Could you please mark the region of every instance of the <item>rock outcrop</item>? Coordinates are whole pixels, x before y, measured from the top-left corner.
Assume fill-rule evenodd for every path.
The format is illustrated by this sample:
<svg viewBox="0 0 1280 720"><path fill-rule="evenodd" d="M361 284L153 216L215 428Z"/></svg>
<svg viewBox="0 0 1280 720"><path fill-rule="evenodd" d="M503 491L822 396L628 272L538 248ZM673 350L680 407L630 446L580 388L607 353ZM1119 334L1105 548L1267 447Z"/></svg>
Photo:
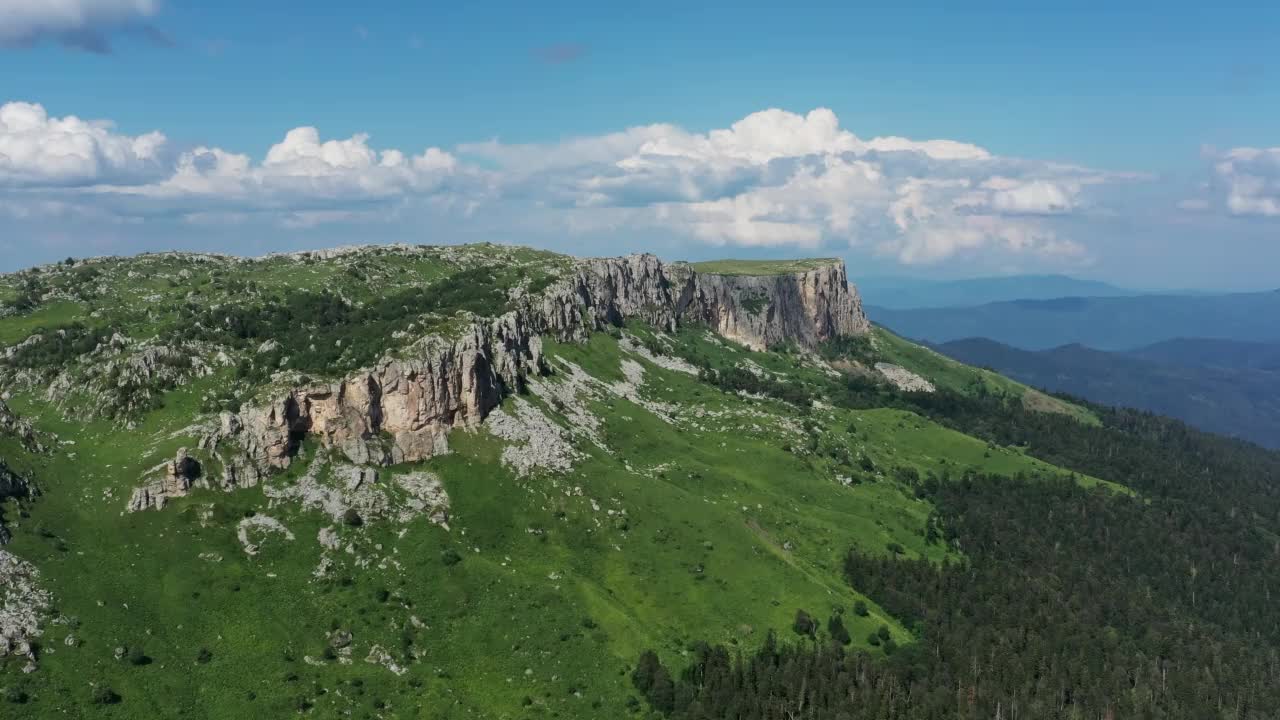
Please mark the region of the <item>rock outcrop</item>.
<svg viewBox="0 0 1280 720"><path fill-rule="evenodd" d="M29 422L19 417L12 412L2 398L0 398L0 435L7 435L15 438L23 448L31 452L41 453L47 450L41 439Z"/></svg>
<svg viewBox="0 0 1280 720"><path fill-rule="evenodd" d="M932 393L936 391L936 387L929 380L898 365L882 362L875 363L875 368L883 377L900 390L907 392L921 392Z"/></svg>
<svg viewBox="0 0 1280 720"><path fill-rule="evenodd" d="M545 370L541 336L577 341L598 330L633 318L670 331L681 323L704 323L726 337L757 349L788 343L811 349L826 339L866 332L870 327L840 261L802 273L759 276L701 274L685 263L668 264L648 255L581 260L575 271L537 295L521 298L518 308L494 319L478 319L462 334L450 339L426 337L399 354L337 382L305 385L280 390L270 401L222 417L219 429L202 439L201 448L212 452L229 442L235 450L225 454L223 486L253 485L268 473L288 466L306 434L317 435L324 447L337 448L355 465L382 465L421 460L446 451L450 428L477 425L500 403L503 396ZM138 499L147 508L146 496Z"/></svg>
<svg viewBox="0 0 1280 720"><path fill-rule="evenodd" d="M199 462L189 454L187 448L181 448L177 452L174 460L164 464L163 476L137 488L132 492L128 505L129 511L137 511L152 508L162 508L169 499L185 496L193 486L202 479L202 468Z"/></svg>
<svg viewBox="0 0 1280 720"><path fill-rule="evenodd" d="M0 501L10 498L27 498L36 494L36 488L28 479L10 469L1 458L0 461ZM5 525L2 511L0 511L0 545L6 545L10 539L10 532Z"/></svg>
<svg viewBox="0 0 1280 720"><path fill-rule="evenodd" d="M10 656L25 656L28 660L28 668L34 671L37 653L32 641L41 634L40 624L51 603L51 595L41 586L37 569L30 563L0 549L0 659Z"/></svg>
<svg viewBox="0 0 1280 720"><path fill-rule="evenodd" d="M828 266L800 273L768 275L715 275L695 273L686 285L690 291L690 305L683 317L693 315L715 329L720 335L757 350L789 343L810 349L831 338L867 333L870 327L857 294L849 285L843 263L834 262Z"/></svg>

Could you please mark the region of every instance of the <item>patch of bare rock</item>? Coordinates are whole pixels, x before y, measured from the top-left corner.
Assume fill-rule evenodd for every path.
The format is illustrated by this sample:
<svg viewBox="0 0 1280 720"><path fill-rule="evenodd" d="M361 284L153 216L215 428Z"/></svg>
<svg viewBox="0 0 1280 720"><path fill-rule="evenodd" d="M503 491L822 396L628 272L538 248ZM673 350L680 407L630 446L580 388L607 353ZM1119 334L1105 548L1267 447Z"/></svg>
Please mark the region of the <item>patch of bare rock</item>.
<svg viewBox="0 0 1280 720"><path fill-rule="evenodd" d="M11 655L28 657L28 671L35 669L36 654L31 642L41 634L40 620L48 611L51 601L51 594L40 585L38 570L30 563L4 550L0 550L0 658Z"/></svg>
<svg viewBox="0 0 1280 720"><path fill-rule="evenodd" d="M899 389L908 392L926 392L931 393L937 390L931 382L917 374L895 364L880 362L875 364L875 369L887 380Z"/></svg>

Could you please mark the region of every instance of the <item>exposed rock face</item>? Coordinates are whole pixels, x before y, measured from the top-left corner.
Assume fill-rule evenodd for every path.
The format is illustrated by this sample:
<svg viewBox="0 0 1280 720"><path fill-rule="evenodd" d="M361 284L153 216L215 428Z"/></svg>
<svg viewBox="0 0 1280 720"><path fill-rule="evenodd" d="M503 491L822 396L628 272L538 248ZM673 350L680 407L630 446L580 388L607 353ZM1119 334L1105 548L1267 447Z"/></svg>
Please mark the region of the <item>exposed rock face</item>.
<svg viewBox="0 0 1280 720"><path fill-rule="evenodd" d="M23 448L31 452L44 452L46 448L30 423L14 414L8 407L3 398L0 398L0 435L8 435L16 438Z"/></svg>
<svg viewBox="0 0 1280 720"><path fill-rule="evenodd" d="M152 508L162 508L170 498L185 496L193 485L201 480L202 469L200 463L189 455L187 448L181 448L177 452L174 460L164 464L164 472L161 477L135 489L132 493L128 505L128 510L137 511Z"/></svg>
<svg viewBox="0 0 1280 720"><path fill-rule="evenodd" d="M36 494L36 489L28 479L14 472L0 458L0 501L9 498L25 498ZM0 514L0 545L7 544L10 539L10 532L3 522L4 518Z"/></svg>
<svg viewBox="0 0 1280 720"><path fill-rule="evenodd" d="M15 497L25 497L32 491L28 481L11 470L0 459L0 498Z"/></svg>
<svg viewBox="0 0 1280 720"><path fill-rule="evenodd" d="M605 326L633 318L672 331L680 322L703 322L730 338L757 349L790 342L808 349L829 338L864 333L870 327L840 262L802 273L767 276L700 275L685 263L666 264L650 254L580 261L576 272L537 295L520 300L520 307L497 318L476 321L464 334L451 340L430 336L409 347L401 359L389 359L338 382L301 386L281 391L272 401L243 410L239 415L224 415L219 430L201 440L201 447L210 451L231 440L239 450L224 472L223 486L254 484L271 471L289 466L303 436L315 433L325 447L339 448L354 465L374 465L416 461L447 451L447 433L452 427L477 425L500 403L503 396L545 370L540 336L549 335L562 340L580 339Z"/></svg>
<svg viewBox="0 0 1280 720"><path fill-rule="evenodd" d="M31 642L41 634L40 623L51 602L51 595L39 584L39 573L31 564L5 551L0 550L0 658L10 655L24 655L33 664L37 658Z"/></svg>
<svg viewBox="0 0 1280 720"><path fill-rule="evenodd" d="M757 350L788 343L811 349L823 341L837 337L864 334L870 326L861 306L861 300L850 286L843 263L834 263L830 266L801 273L758 276L694 274L688 285L691 292L690 307L685 316L696 315L723 336Z"/></svg>
<svg viewBox="0 0 1280 720"><path fill-rule="evenodd" d="M891 383L899 389L908 392L924 392L931 393L936 391L935 386L928 380L900 366L889 363L879 362L875 364L875 369Z"/></svg>

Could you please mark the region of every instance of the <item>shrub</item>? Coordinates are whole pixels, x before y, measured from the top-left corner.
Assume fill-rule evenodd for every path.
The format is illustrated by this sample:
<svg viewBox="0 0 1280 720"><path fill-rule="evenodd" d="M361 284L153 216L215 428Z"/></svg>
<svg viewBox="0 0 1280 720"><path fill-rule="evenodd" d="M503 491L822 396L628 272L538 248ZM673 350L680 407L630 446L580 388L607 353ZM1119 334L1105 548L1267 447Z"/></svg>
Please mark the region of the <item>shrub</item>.
<svg viewBox="0 0 1280 720"><path fill-rule="evenodd" d="M12 686L5 689L4 694L5 701L12 704L25 704L29 699L28 693L20 687Z"/></svg>
<svg viewBox="0 0 1280 720"><path fill-rule="evenodd" d="M798 634L804 636L813 636L816 632L817 628L817 624L807 612L802 609L797 610L793 624L793 630Z"/></svg>
<svg viewBox="0 0 1280 720"><path fill-rule="evenodd" d="M353 508L348 508L343 515L343 521L347 526L358 527L363 525L363 519L358 512Z"/></svg>
<svg viewBox="0 0 1280 720"><path fill-rule="evenodd" d="M453 566L462 561L461 555L451 548L443 551L441 555L442 562L447 566Z"/></svg>
<svg viewBox="0 0 1280 720"><path fill-rule="evenodd" d="M847 630L840 615L836 614L829 619L827 627L829 634L834 641L838 642L842 645L847 645L851 643L852 639Z"/></svg>
<svg viewBox="0 0 1280 720"><path fill-rule="evenodd" d="M108 686L102 685L94 689L92 695L92 702L101 705L110 705L119 703L122 698Z"/></svg>
<svg viewBox="0 0 1280 720"><path fill-rule="evenodd" d="M151 663L151 658L145 654L144 650L138 646L132 646L127 653L127 659L130 664L136 666L142 666Z"/></svg>

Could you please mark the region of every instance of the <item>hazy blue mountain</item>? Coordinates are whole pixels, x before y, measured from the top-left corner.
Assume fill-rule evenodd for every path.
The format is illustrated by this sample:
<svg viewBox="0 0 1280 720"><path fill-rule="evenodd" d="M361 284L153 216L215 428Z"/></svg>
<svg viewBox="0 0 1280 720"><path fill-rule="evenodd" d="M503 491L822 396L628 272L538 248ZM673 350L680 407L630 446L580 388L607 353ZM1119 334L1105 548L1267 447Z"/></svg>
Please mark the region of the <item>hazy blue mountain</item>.
<svg viewBox="0 0 1280 720"><path fill-rule="evenodd" d="M1194 337L1267 343L1280 341L1280 291L1215 295L1150 295L1126 297L1067 297L1044 300L1019 300L966 307L911 309L891 309L868 302L867 313L875 321L907 337L938 343L974 337L986 337L1012 346L1032 350L1047 349L1075 343L1106 350L1127 350L1177 338Z"/></svg>
<svg viewBox="0 0 1280 720"><path fill-rule="evenodd" d="M1178 338L1157 343L1130 351L1130 355L1156 361L1183 365L1280 371L1280 343L1265 343L1199 338Z"/></svg>
<svg viewBox="0 0 1280 720"><path fill-rule="evenodd" d="M884 308L903 309L967 306L1022 299L1049 299L1062 297L1129 296L1141 294L1136 291L1115 286L1104 282L1074 278L1062 275L1020 275L1014 276L976 278L951 281L933 281L916 278L894 277L872 277L854 280L866 303Z"/></svg>
<svg viewBox="0 0 1280 720"><path fill-rule="evenodd" d="M987 339L977 338L950 342L935 346L940 352L966 363L989 367L1024 383L1089 399L1100 403L1144 409L1183 420L1205 430L1247 439L1272 448L1280 447L1280 371L1271 370L1183 365L1156 361L1126 353L1100 351L1076 344L1040 351L1022 350ZM1197 341L1195 346L1208 349L1213 341ZM1224 343L1223 352L1233 344Z"/></svg>

